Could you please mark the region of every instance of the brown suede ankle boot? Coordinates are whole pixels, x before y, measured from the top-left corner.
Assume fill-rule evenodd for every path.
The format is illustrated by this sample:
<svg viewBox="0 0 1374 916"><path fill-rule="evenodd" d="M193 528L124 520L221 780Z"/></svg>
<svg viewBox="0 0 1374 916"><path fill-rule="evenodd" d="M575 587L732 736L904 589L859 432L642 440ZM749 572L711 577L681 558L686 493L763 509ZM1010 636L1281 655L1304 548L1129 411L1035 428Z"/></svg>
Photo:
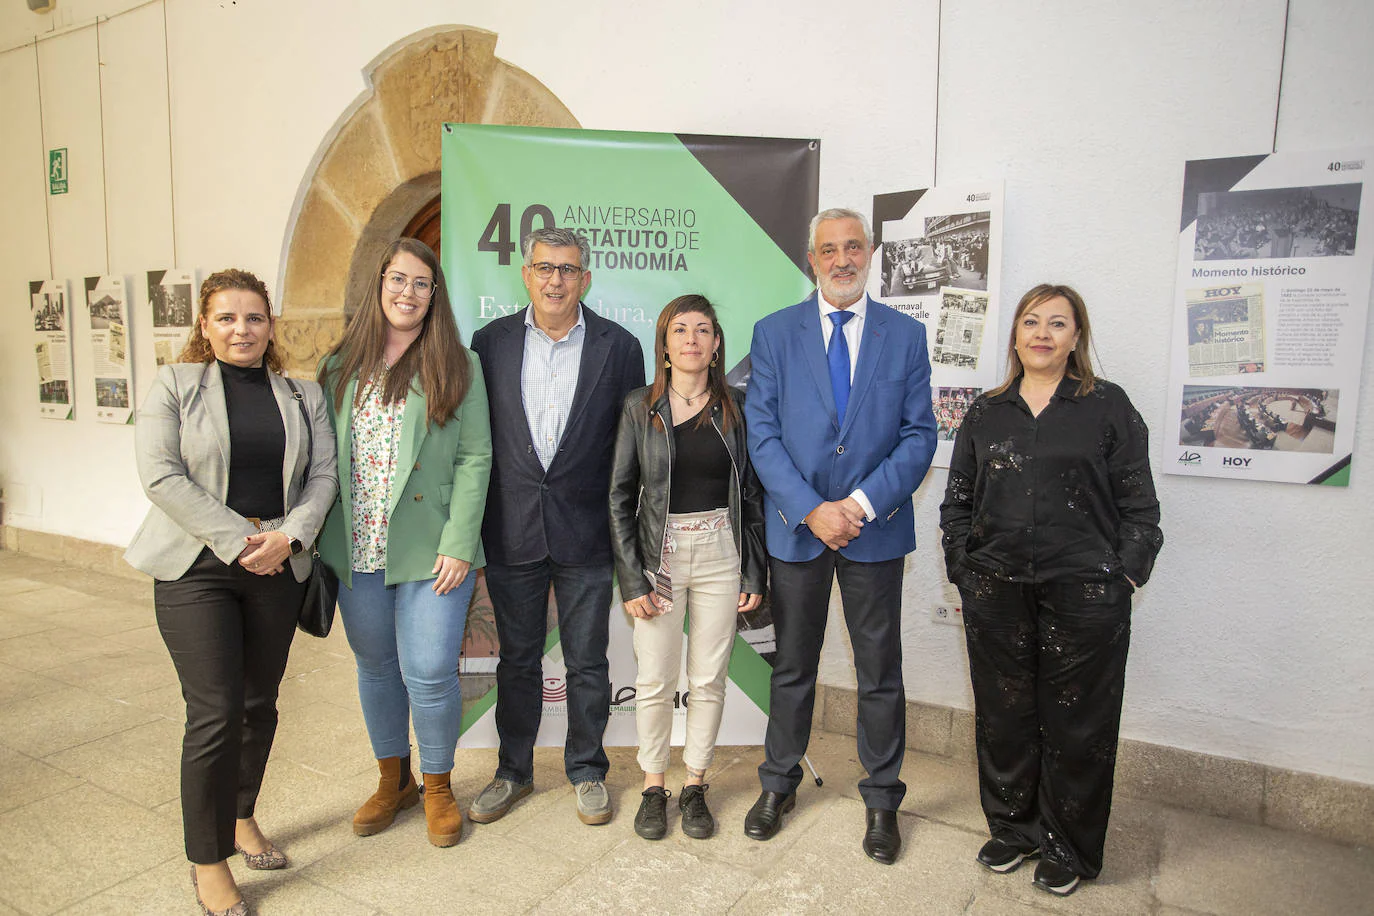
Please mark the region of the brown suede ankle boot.
<svg viewBox="0 0 1374 916"><path fill-rule="evenodd" d="M378 790L357 811L353 820L353 831L360 836L368 836L378 833L391 825L399 810L412 807L419 802L419 788L411 772L409 754L405 757L378 759L380 775Z"/></svg>
<svg viewBox="0 0 1374 916"><path fill-rule="evenodd" d="M435 846L448 847L455 845L461 839L462 825L462 814L456 803L450 787L450 773L442 774L422 774L424 785L424 802L429 841Z"/></svg>

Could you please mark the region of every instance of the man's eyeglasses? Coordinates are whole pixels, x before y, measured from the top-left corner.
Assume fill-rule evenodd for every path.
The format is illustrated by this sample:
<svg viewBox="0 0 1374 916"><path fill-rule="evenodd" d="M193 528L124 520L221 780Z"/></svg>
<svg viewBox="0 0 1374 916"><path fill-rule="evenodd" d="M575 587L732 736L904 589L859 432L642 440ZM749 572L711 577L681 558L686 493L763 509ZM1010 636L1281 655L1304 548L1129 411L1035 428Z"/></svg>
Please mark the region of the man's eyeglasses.
<svg viewBox="0 0 1374 916"><path fill-rule="evenodd" d="M422 277L410 278L398 273L384 274L383 281L384 287L391 293L399 295L409 286L417 298L426 300L431 298L434 292L435 284L434 280Z"/></svg>
<svg viewBox="0 0 1374 916"><path fill-rule="evenodd" d="M538 262L531 265L531 269L540 279L550 279L556 270L564 280L571 281L577 280L584 272L582 267L570 264L555 264L548 262Z"/></svg>

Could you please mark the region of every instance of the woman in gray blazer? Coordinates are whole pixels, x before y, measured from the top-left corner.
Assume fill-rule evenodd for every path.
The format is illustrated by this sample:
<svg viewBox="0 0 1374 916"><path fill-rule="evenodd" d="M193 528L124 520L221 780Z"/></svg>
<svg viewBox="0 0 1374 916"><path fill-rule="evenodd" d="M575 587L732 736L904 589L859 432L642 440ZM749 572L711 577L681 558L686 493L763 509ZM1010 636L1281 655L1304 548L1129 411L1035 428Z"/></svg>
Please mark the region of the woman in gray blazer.
<svg viewBox="0 0 1374 916"><path fill-rule="evenodd" d="M289 862L258 829L254 808L277 723L276 699L311 565L305 546L314 541L337 491L335 442L321 389L314 381L286 381L272 336L273 321L267 287L250 272L232 269L210 275L201 286L198 319L178 363L161 367L136 423L137 465L151 509L125 554L130 564L153 577L157 624L179 675L187 709L181 772L183 826L193 888L205 913L248 914L226 860L238 850L249 869L283 869Z"/></svg>

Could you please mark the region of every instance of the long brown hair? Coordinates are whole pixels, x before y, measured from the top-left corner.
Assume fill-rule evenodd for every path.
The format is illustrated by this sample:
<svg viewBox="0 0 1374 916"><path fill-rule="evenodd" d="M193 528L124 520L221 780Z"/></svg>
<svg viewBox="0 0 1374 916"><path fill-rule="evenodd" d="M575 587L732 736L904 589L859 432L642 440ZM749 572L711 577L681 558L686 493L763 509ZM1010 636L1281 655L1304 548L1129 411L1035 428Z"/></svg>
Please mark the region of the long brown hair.
<svg viewBox="0 0 1374 916"><path fill-rule="evenodd" d="M1017 328L1024 313L1053 298L1061 297L1070 303L1078 333L1077 343L1068 357L1066 375L1079 381L1077 393L1080 397L1093 391L1096 378L1091 359L1091 334L1087 308L1081 296L1070 286L1059 284L1040 284L1028 291L1019 301L1012 320L1012 331L1008 346L1007 374L1002 384L986 393L991 396L1003 393L1024 374L1024 368L1016 351Z"/></svg>
<svg viewBox="0 0 1374 916"><path fill-rule="evenodd" d="M655 361L655 377L644 403L651 409L665 395L672 380L672 367L667 365L666 335L670 322L680 314L698 312L710 319L719 346L707 370L709 399L697 417L697 427L707 424L712 410L718 404L722 412L722 429L727 431L740 420L739 412L730 394L723 367L726 362L724 333L712 304L706 297L699 294L686 294L678 297L668 303L660 313L656 325L654 349ZM654 413L652 420L656 428L663 429L662 420Z"/></svg>
<svg viewBox="0 0 1374 916"><path fill-rule="evenodd" d="M382 254L369 292L351 319L340 341L329 351L319 373L319 381L333 396L336 411L342 406L349 380L358 379L354 405L359 405L368 381L382 380L382 402L392 405L406 396L417 375L427 404L427 423L442 426L456 413L471 386L471 363L463 347L451 307L444 274L433 251L420 240L399 237ZM388 324L381 301L383 276L401 251L415 256L432 270L435 285L419 336L388 371L384 359Z"/></svg>
<svg viewBox="0 0 1374 916"><path fill-rule="evenodd" d="M266 284L250 271L234 268L214 272L204 280L200 288L198 311L187 342L176 361L184 363L208 363L216 359L212 347L202 330L201 323L207 314L210 298L220 291L237 290L258 294L263 300L270 321L273 321L271 301ZM264 356L264 364L270 371L280 374L283 370L283 362L274 338L270 338Z"/></svg>

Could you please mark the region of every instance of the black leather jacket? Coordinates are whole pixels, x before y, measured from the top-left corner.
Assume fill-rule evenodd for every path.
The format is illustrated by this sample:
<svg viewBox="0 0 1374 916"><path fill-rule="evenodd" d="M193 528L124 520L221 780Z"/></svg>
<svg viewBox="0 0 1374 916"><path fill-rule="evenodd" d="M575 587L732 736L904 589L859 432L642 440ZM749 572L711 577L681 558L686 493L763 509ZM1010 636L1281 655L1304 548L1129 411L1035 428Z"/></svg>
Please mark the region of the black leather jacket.
<svg viewBox="0 0 1374 916"><path fill-rule="evenodd" d="M652 589L643 572L659 570L670 496L670 474L673 455L671 408L665 395L652 408L664 422L664 429L657 429L650 421L651 412L645 404L649 386L631 391L625 398L616 437L609 498L612 547L623 602L648 594ZM743 414L743 394L732 388L730 392L741 418L728 432L722 432L720 405L713 407L711 420L727 447L733 468L728 507L736 545L741 558L741 592L761 595L765 591L767 572L761 487L748 459Z"/></svg>

